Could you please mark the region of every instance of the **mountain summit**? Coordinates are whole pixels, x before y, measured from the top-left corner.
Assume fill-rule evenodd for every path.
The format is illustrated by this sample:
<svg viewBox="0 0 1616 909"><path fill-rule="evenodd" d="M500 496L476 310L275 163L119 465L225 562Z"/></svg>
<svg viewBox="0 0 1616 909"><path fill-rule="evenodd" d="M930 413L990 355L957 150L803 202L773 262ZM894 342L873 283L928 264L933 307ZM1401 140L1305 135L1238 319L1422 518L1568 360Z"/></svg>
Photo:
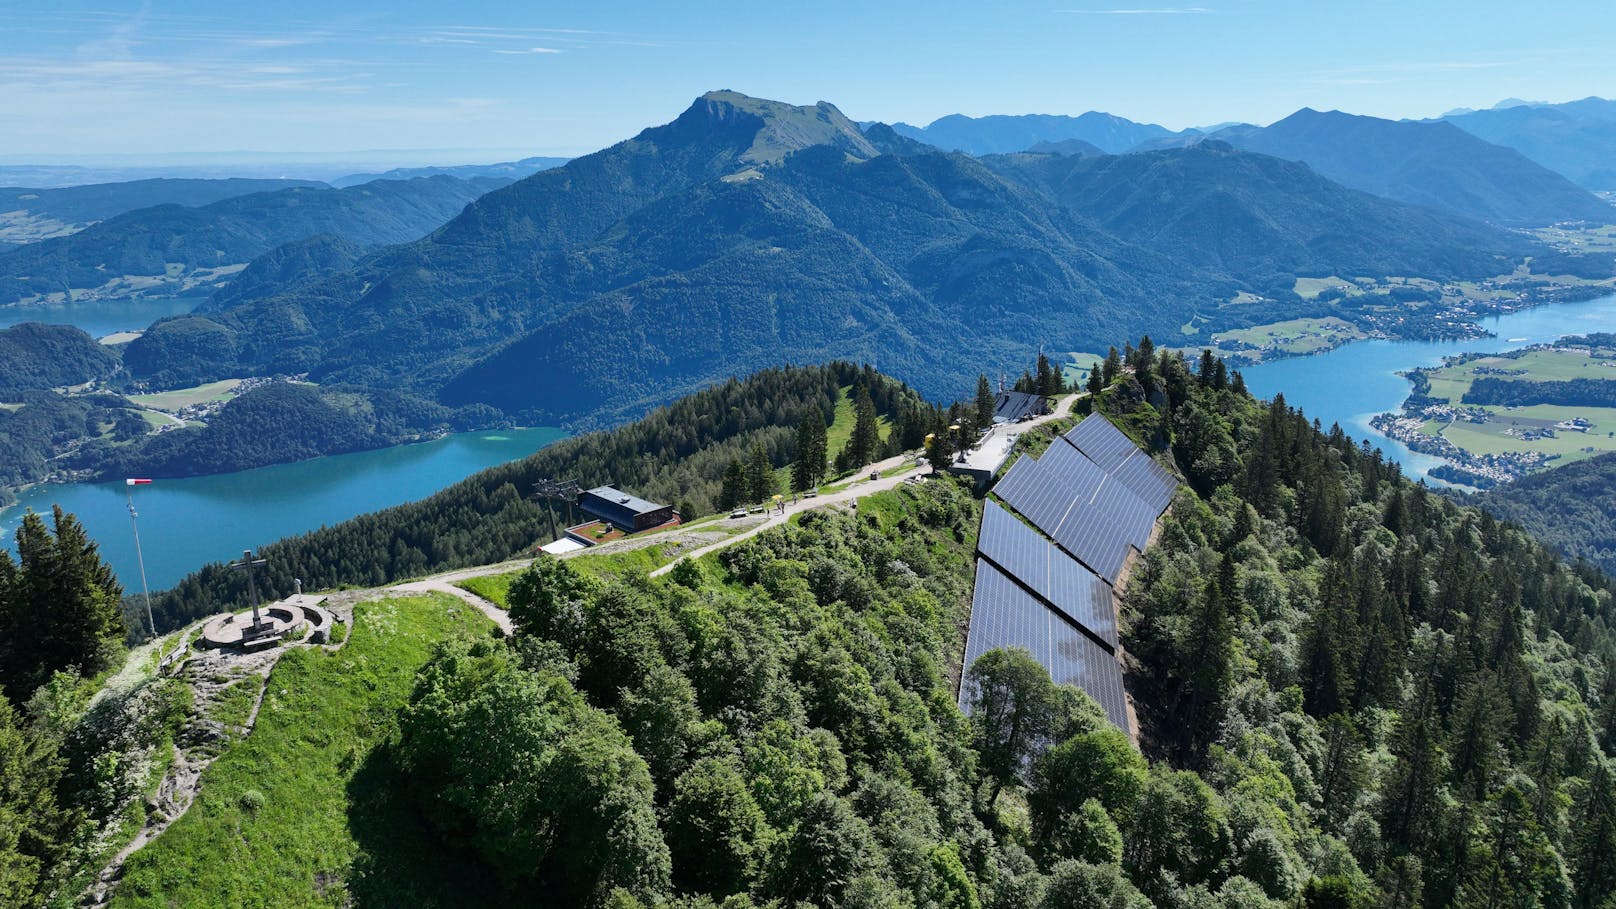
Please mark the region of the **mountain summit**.
<svg viewBox="0 0 1616 909"><path fill-rule="evenodd" d="M1246 289L1279 300L1301 274L1368 273L1376 262L1396 262L1398 274L1477 280L1509 271L1535 248L1518 236L1345 189L1301 167L1231 148L1170 151L1118 165L1118 159L1025 155L1002 161L937 150L873 127L868 137L830 103L796 106L725 91L703 95L673 121L481 197L436 233L315 275L297 273L300 262L341 261L340 251L291 252L250 271L272 277L204 314L160 324L132 344L125 362L142 363L145 349L198 349L186 339L227 334L235 363L199 363L195 372L248 375L308 373L318 383L399 391L455 406L487 405L529 422L612 423L719 380L773 365L849 358L875 363L932 396L947 394L958 377L1030 361L1041 342L1050 350L1102 350L1115 339L1149 333L1164 343L1196 343L1179 329L1199 315L1212 331L1229 318L1253 319L1253 307L1225 312L1224 304Z"/></svg>

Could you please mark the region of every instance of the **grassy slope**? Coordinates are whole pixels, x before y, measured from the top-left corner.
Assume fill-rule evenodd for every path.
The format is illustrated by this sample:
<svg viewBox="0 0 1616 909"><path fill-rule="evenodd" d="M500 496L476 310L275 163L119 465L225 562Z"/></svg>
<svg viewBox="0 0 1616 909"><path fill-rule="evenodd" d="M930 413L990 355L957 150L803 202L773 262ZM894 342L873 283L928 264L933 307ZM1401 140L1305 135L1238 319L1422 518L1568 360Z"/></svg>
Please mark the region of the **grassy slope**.
<svg viewBox="0 0 1616 909"><path fill-rule="evenodd" d="M227 906L369 906L486 905L490 896L477 880L464 880L451 857L430 846L422 825L391 784L395 782L383 743L392 730L394 713L407 698L415 671L427 660L435 643L460 635L485 633L490 626L481 616L445 596L383 600L360 605L351 641L339 652L300 648L286 654L273 672L255 732L229 750L205 773L202 794L184 818L133 858L111 905L119 907Z"/></svg>

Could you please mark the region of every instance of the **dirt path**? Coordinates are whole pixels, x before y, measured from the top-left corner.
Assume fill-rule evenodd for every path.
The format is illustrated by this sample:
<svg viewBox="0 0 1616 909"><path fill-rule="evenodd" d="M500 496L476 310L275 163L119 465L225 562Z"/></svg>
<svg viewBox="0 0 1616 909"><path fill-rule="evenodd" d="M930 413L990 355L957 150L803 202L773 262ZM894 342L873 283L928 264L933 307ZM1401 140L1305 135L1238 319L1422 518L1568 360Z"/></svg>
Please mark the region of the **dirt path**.
<svg viewBox="0 0 1616 909"><path fill-rule="evenodd" d="M917 467L875 480L859 480L836 492L784 503L783 510L773 510L766 521L741 533L685 553L684 558L696 559L752 537L766 530L783 525L793 516L809 510L848 504L861 497L892 489L913 478L930 473L930 467ZM1072 394L1062 399L1051 413L1017 425L1019 433L1038 425L1069 416L1077 400L1086 395ZM913 460L913 455L905 454L889 458L863 469L860 474L866 476L872 472L885 473ZM654 577L664 575L675 566L676 561L649 572Z"/></svg>
<svg viewBox="0 0 1616 909"><path fill-rule="evenodd" d="M494 574L513 569L527 563L507 563L503 565L451 572L397 585L387 590L405 593L440 593L452 596L479 610L499 627L506 636L513 634L513 626L507 612L492 602L465 589L456 586L451 582L485 574Z"/></svg>

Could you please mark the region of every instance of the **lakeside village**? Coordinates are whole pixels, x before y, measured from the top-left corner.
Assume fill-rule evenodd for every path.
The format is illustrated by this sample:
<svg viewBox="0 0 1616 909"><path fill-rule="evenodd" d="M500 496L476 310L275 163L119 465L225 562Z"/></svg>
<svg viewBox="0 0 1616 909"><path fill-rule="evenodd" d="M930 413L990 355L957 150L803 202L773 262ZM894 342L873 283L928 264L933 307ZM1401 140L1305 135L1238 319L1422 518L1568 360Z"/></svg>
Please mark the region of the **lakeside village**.
<svg viewBox="0 0 1616 909"><path fill-rule="evenodd" d="M1560 456L1539 451L1476 454L1466 451L1443 436L1440 429L1434 434L1425 431L1426 424L1433 422L1451 424L1459 422L1485 424L1494 421L1494 415L1482 408L1436 403L1394 413L1377 414L1369 422L1374 429L1419 453L1443 458L1445 462L1429 471L1429 476L1442 481L1485 489L1508 483L1545 467ZM1587 432L1593 425L1585 419L1576 418L1548 427L1521 430L1513 427L1504 430L1503 435L1517 437L1526 442L1557 437L1557 432Z"/></svg>

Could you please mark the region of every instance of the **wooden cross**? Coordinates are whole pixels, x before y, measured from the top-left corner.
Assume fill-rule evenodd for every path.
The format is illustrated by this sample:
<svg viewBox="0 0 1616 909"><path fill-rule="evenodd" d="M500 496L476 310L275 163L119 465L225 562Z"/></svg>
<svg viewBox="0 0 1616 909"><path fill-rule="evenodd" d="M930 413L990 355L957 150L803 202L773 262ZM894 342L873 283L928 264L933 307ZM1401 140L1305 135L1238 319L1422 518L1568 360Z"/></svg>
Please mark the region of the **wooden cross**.
<svg viewBox="0 0 1616 909"><path fill-rule="evenodd" d="M251 550L244 550L242 558L239 562L231 563L230 568L237 570L245 570L247 574L250 600L253 608L253 626L257 627L262 624L262 620L259 609L259 599L256 587L253 568L267 566L267 560L262 558L254 559Z"/></svg>

